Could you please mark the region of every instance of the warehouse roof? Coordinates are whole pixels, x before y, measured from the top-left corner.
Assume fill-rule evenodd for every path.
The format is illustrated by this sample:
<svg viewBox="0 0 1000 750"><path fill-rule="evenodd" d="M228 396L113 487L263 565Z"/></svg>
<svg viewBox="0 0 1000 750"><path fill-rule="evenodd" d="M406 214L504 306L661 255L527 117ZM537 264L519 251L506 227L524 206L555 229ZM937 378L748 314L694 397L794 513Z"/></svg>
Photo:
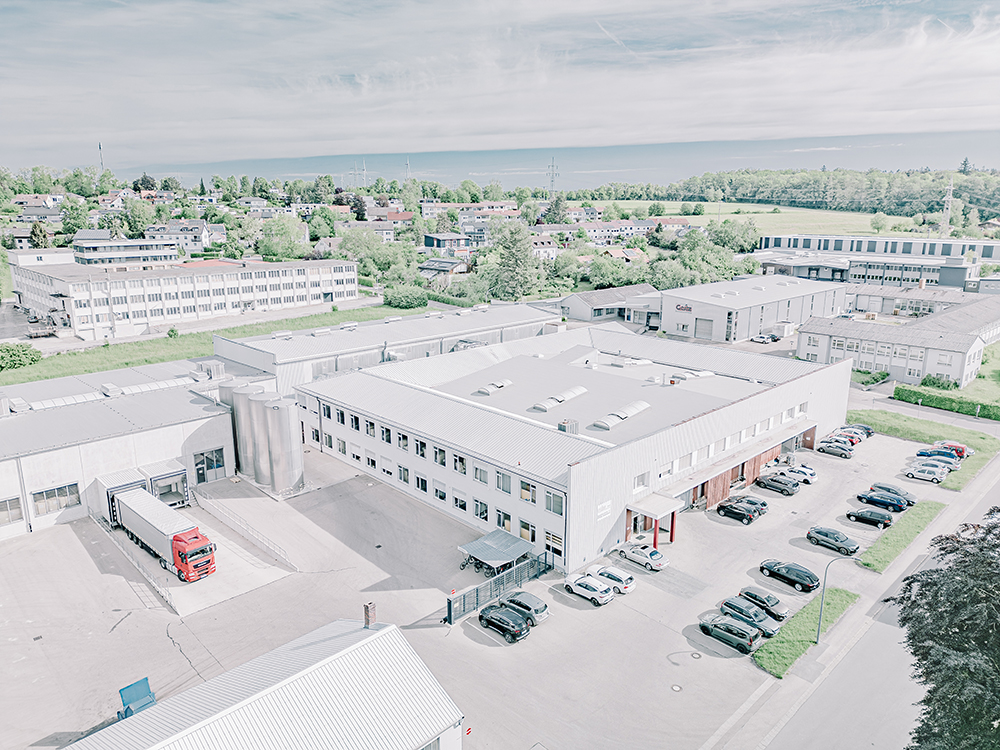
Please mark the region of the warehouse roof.
<svg viewBox="0 0 1000 750"><path fill-rule="evenodd" d="M609 288L577 293L568 296L563 303L572 298L576 298L592 308L600 308L617 305L624 302L627 298L657 292L656 288L649 283Z"/></svg>
<svg viewBox="0 0 1000 750"><path fill-rule="evenodd" d="M665 299L686 301L740 308L771 303L786 299L825 292L833 290L843 289L843 284L838 282L825 282L781 276L762 276L756 275L751 277L665 290L659 293Z"/></svg>
<svg viewBox="0 0 1000 750"><path fill-rule="evenodd" d="M425 316L409 316L396 320L376 321L360 324L354 329L321 329L316 334L312 331L299 331L276 337L270 335L237 340L238 344L270 355L276 364L334 356L338 354L383 347L391 347L419 341L431 340L451 335L461 334L463 338L474 337L477 332L536 322L540 324L559 320L555 316L526 305L490 305L480 309L469 309L441 314L429 313Z"/></svg>
<svg viewBox="0 0 1000 750"><path fill-rule="evenodd" d="M976 299L976 295L968 293L956 288L941 287L932 285L922 288L918 286L902 287L888 286L875 284L847 283L845 287L846 295L851 296L864 295L885 298L936 301L948 304L957 304Z"/></svg>
<svg viewBox="0 0 1000 750"><path fill-rule="evenodd" d="M850 339L929 348L966 353L975 347L977 342L982 343L978 335L925 328L916 323L908 325L894 325L838 318L831 319L813 317L799 327L799 334L816 334L836 336Z"/></svg>
<svg viewBox="0 0 1000 750"><path fill-rule="evenodd" d="M418 750L464 720L463 715L395 625L375 624L368 630L356 621L338 620L186 691L165 700L72 745L78 750L202 750L207 747L216 750L284 750L291 747L306 750Z"/></svg>
<svg viewBox="0 0 1000 750"><path fill-rule="evenodd" d="M985 295L977 299L925 317L913 323L909 327L932 331L939 331L966 334L978 334L985 330L996 326L1000 318L1000 296Z"/></svg>

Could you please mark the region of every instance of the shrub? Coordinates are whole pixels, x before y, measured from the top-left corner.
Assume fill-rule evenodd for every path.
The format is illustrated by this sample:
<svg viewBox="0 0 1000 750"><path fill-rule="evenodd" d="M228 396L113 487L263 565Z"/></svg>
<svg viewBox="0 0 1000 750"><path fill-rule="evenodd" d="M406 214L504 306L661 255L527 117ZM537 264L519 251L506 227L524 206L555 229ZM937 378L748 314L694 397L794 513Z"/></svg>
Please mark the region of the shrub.
<svg viewBox="0 0 1000 750"><path fill-rule="evenodd" d="M333 306L332 304L331 312L338 312L338 306L334 304Z"/></svg>
<svg viewBox="0 0 1000 750"><path fill-rule="evenodd" d="M478 303L467 298L455 297L443 294L427 291L426 294L427 299L450 305L461 307L471 307Z"/></svg>
<svg viewBox="0 0 1000 750"><path fill-rule="evenodd" d="M179 332L176 328L172 326L167 332L167 336L172 339L179 337Z"/></svg>
<svg viewBox="0 0 1000 750"><path fill-rule="evenodd" d="M370 287L374 287L374 279L367 277L362 276L358 275L358 284L361 286Z"/></svg>
<svg viewBox="0 0 1000 750"><path fill-rule="evenodd" d="M421 288L414 286L401 286L385 290L383 299L386 306L401 309L408 309L426 306L428 299L427 293Z"/></svg>
<svg viewBox="0 0 1000 750"><path fill-rule="evenodd" d="M0 371L20 368L37 363L43 358L41 352L30 345L31 344L20 344L0 344Z"/></svg>
<svg viewBox="0 0 1000 750"><path fill-rule="evenodd" d="M921 387L929 387L947 390L958 389L958 384L946 377L936 376L938 375L929 374L924 376L920 383Z"/></svg>
<svg viewBox="0 0 1000 750"><path fill-rule="evenodd" d="M866 370L855 370L852 374L852 380L862 385L872 385L882 382L888 378L888 371L883 371L873 372Z"/></svg>
<svg viewBox="0 0 1000 750"><path fill-rule="evenodd" d="M992 403L985 403L966 398L960 395L955 396L940 394L902 385L897 385L892 398L914 404L921 400L923 406L936 408L993 420L1000 420L1000 405Z"/></svg>

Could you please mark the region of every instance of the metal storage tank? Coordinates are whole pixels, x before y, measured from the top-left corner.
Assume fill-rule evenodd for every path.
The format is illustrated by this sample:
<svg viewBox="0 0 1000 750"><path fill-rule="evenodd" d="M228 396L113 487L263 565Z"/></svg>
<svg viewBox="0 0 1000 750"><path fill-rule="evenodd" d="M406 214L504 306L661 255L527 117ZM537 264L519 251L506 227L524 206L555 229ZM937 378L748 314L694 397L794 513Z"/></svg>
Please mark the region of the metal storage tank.
<svg viewBox="0 0 1000 750"><path fill-rule="evenodd" d="M218 387L218 401L232 408L233 406L233 398L232 394L235 389L246 385L247 381L234 379L231 378L220 383Z"/></svg>
<svg viewBox="0 0 1000 750"><path fill-rule="evenodd" d="M238 470L248 476L254 476L252 432L249 396L263 392L263 386L256 384L247 384L234 389L232 393L233 401L233 413L236 435L237 462Z"/></svg>
<svg viewBox="0 0 1000 750"><path fill-rule="evenodd" d="M271 486L275 494L286 494L302 488L304 484L304 467L299 422L298 408L295 400L282 398L266 403L266 417L270 456Z"/></svg>
<svg viewBox="0 0 1000 750"><path fill-rule="evenodd" d="M252 474L255 482L260 485L270 486L271 482L270 459L266 412L266 404L278 398L278 394L274 392L260 392L248 396L249 407L252 449Z"/></svg>

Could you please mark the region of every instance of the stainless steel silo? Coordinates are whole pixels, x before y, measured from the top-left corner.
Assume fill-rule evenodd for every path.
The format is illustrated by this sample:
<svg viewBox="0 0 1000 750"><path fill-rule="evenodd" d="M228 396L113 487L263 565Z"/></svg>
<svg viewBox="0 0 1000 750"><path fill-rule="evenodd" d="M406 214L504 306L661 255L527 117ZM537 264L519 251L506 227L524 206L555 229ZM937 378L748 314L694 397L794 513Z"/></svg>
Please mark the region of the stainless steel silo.
<svg viewBox="0 0 1000 750"><path fill-rule="evenodd" d="M219 383L218 390L218 401L232 408L233 406L233 398L232 394L235 389L246 385L247 381L231 378Z"/></svg>
<svg viewBox="0 0 1000 750"><path fill-rule="evenodd" d="M278 394L274 392L261 392L248 396L251 428L253 478L258 485L271 486L270 458L266 412L266 404L278 398Z"/></svg>
<svg viewBox="0 0 1000 750"><path fill-rule="evenodd" d="M300 425L298 409L295 399L282 398L266 403L266 417L270 457L271 485L275 494L286 494L302 488L304 484L304 469Z"/></svg>
<svg viewBox="0 0 1000 750"><path fill-rule="evenodd" d="M254 473L252 427L249 399L251 395L261 393L264 389L260 384L247 384L234 389L232 393L233 403L233 415L235 424L237 460L238 470L248 477L253 477Z"/></svg>

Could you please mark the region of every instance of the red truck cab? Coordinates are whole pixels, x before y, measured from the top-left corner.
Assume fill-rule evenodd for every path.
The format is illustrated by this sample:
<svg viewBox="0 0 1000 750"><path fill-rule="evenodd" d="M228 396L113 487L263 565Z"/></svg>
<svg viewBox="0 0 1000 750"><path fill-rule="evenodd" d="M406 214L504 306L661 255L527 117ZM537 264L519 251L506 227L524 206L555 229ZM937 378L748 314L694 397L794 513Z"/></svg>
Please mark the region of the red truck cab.
<svg viewBox="0 0 1000 750"><path fill-rule="evenodd" d="M177 534L173 538L173 563L178 571L178 577L185 581L194 581L214 573L216 569L215 556L216 545L212 543L195 527L189 531Z"/></svg>

